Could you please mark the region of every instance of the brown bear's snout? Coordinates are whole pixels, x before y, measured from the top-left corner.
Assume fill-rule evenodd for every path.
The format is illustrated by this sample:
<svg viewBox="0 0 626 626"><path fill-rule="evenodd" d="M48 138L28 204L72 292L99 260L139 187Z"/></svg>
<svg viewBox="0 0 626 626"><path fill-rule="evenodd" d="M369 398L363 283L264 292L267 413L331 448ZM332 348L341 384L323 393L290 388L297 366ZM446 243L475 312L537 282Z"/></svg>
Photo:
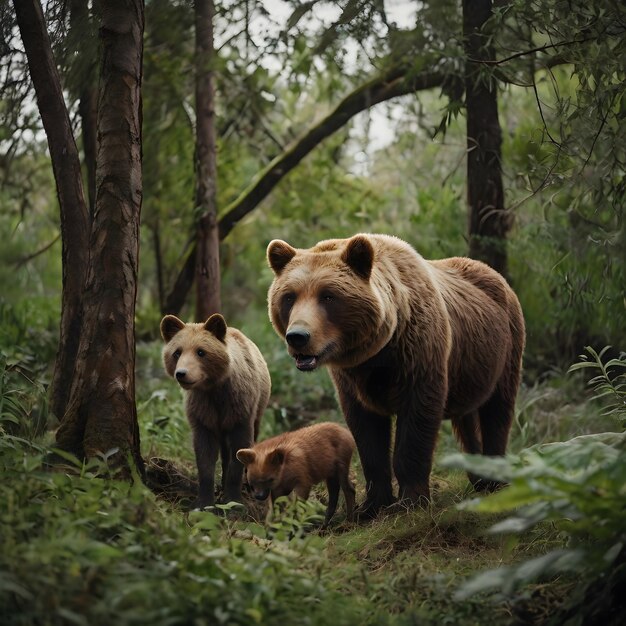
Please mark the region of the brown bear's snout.
<svg viewBox="0 0 626 626"><path fill-rule="evenodd" d="M187 370L185 369L177 369L175 372L175 376L177 381L182 382L180 381L185 381L187 374Z"/></svg>
<svg viewBox="0 0 626 626"><path fill-rule="evenodd" d="M305 347L309 341L311 334L305 329L300 327L296 327L289 330L288 331L285 336L287 342L291 347L296 349L300 349Z"/></svg>

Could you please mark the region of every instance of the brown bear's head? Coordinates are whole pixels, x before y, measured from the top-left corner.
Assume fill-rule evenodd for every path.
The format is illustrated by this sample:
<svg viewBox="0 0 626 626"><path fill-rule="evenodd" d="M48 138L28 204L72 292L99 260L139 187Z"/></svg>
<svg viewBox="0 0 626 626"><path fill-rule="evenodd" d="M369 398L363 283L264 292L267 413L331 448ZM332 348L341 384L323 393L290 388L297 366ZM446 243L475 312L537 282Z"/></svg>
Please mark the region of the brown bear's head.
<svg viewBox="0 0 626 626"><path fill-rule="evenodd" d="M391 325L386 318L382 285L376 270L375 249L367 235L356 235L352 238L322 241L310 249L295 249L282 240L272 240L267 249L268 262L275 275L268 295L269 315L275 329L286 341L290 355L295 359L297 368L306 372L324 364L337 367L353 367L372 357L389 341L392 332Z"/></svg>
<svg viewBox="0 0 626 626"><path fill-rule="evenodd" d="M224 381L228 373L230 361L226 344L227 327L224 318L218 314L214 314L204 323L185 323L173 315L168 315L163 318L160 326L161 334L166 344L163 349L163 359L166 372L178 382L182 388L188 390L194 388L209 388Z"/></svg>
<svg viewBox="0 0 626 626"><path fill-rule="evenodd" d="M282 448L278 447L268 452L259 451L252 448L240 449L236 454L236 458L245 466L246 470L247 481L256 500L265 500L270 494L273 489L280 485L286 454Z"/></svg>

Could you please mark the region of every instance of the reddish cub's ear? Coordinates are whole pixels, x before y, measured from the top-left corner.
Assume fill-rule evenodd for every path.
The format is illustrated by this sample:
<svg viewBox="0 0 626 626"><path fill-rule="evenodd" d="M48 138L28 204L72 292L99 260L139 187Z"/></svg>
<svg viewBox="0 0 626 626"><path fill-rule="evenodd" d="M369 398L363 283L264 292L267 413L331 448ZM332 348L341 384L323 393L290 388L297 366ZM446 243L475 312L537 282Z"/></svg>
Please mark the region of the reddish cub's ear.
<svg viewBox="0 0 626 626"><path fill-rule="evenodd" d="M279 275L285 267L293 258L297 252L294 248L287 243L281 240L272 240L268 246L267 251L267 257L270 267L276 275Z"/></svg>
<svg viewBox="0 0 626 626"><path fill-rule="evenodd" d="M169 342L177 333L185 327L185 323L173 315L166 315L162 320L160 326L160 331L163 338L165 342Z"/></svg>
<svg viewBox="0 0 626 626"><path fill-rule="evenodd" d="M219 340L223 342L226 335L227 327L226 323L222 315L218 314L212 314L204 324L204 329L210 332Z"/></svg>
<svg viewBox="0 0 626 626"><path fill-rule="evenodd" d="M343 253L341 258L357 275L369 281L374 259L374 249L368 238L362 235L357 235L349 240Z"/></svg>
<svg viewBox="0 0 626 626"><path fill-rule="evenodd" d="M281 448L277 448L267 455L267 461L270 465L278 467L284 463L285 457L285 452Z"/></svg>
<svg viewBox="0 0 626 626"><path fill-rule="evenodd" d="M256 452L252 449L248 448L246 449L241 449L236 453L236 457L240 462L246 466L250 465L254 462L256 458Z"/></svg>

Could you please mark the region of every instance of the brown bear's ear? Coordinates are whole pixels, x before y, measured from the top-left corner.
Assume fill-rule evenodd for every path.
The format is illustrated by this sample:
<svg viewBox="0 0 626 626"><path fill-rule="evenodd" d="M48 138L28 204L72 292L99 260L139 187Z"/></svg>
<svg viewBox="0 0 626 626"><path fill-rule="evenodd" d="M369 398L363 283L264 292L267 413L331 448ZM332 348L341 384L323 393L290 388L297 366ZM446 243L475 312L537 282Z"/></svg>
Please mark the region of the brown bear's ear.
<svg viewBox="0 0 626 626"><path fill-rule="evenodd" d="M276 275L279 275L287 264L293 259L297 252L294 248L287 243L281 240L272 240L268 246L267 251L267 258L270 266Z"/></svg>
<svg viewBox="0 0 626 626"><path fill-rule="evenodd" d="M204 324L204 329L210 332L219 340L223 342L226 335L227 327L225 320L222 315L218 314L212 314Z"/></svg>
<svg viewBox="0 0 626 626"><path fill-rule="evenodd" d="M341 258L357 275L367 280L370 278L374 257L374 250L371 243L366 236L360 235L356 235L348 241L346 248L343 253Z"/></svg>
<svg viewBox="0 0 626 626"><path fill-rule="evenodd" d="M166 315L162 320L160 326L160 330L162 337L164 341L168 342L181 330L185 327L185 323L173 315Z"/></svg>
<svg viewBox="0 0 626 626"><path fill-rule="evenodd" d="M243 465L247 466L253 463L256 458L256 454L254 450L249 448L244 449L237 450L236 457Z"/></svg>
<svg viewBox="0 0 626 626"><path fill-rule="evenodd" d="M277 448L267 455L267 462L271 465L278 467L282 465L284 461L285 457L285 452L281 447Z"/></svg>

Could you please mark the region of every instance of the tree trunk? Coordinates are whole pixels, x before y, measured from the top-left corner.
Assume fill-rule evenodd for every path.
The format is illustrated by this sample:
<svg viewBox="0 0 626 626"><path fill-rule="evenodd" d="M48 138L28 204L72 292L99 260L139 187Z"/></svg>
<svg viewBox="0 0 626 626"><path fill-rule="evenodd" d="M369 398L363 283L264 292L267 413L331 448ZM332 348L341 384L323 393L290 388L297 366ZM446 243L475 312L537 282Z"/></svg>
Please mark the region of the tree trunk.
<svg viewBox="0 0 626 626"><path fill-rule="evenodd" d="M162 311L164 307L164 300L165 296L164 292L163 269L163 264L161 244L160 225L160 221L157 216L150 228L156 267L157 287L159 310Z"/></svg>
<svg viewBox="0 0 626 626"><path fill-rule="evenodd" d="M469 214L469 256L485 262L505 276L507 275L507 235L511 226L510 214L505 210L501 163L501 130L498 115L496 80L489 74L486 62L495 60L495 52L483 27L492 14L492 0L463 0L463 27L466 58L466 76L465 80L467 123L467 191Z"/></svg>
<svg viewBox="0 0 626 626"><path fill-rule="evenodd" d="M197 223L196 276L196 321L205 321L212 313L221 312L219 248L219 235L217 215L216 185L217 179L215 121L215 101L212 65L214 61L213 30L214 5L212 0L195 0L196 29L196 209L200 216Z"/></svg>
<svg viewBox="0 0 626 626"><path fill-rule="evenodd" d="M143 471L135 402L135 352L134 321L137 280L140 214L142 194L141 145L141 93L144 11L143 0L109 0L103 7L100 35L102 52L98 110L98 140L96 182L96 208L90 242L91 253L83 295L83 323L78 356L68 408L57 434L58 445L82 458L119 450L114 463L125 468L129 453L139 469Z"/></svg>
<svg viewBox="0 0 626 626"><path fill-rule="evenodd" d="M87 177L87 184L90 216L93 216L95 209L96 183L97 127L97 109L98 93L97 89L87 85L81 92L79 99L79 107L78 109L81 120L81 132L84 157L84 161Z"/></svg>
<svg viewBox="0 0 626 626"><path fill-rule="evenodd" d="M82 323L81 297L89 252L88 245L90 226L90 220L84 197L79 157L62 91L59 75L53 56L43 14L39 0L14 0L18 26L21 34L36 95L38 106L48 141L60 209L63 269L62 306L59 346L52 379L50 397L50 411L61 420L65 412L73 379Z"/></svg>
<svg viewBox="0 0 626 626"><path fill-rule="evenodd" d="M91 37L92 31L95 37L95 32L92 26L88 0L70 0L70 36L71 51L80 58L75 59L75 63L80 64L78 94L78 112L80 117L83 152L83 162L86 172L88 199L90 216L93 216L95 208L95 174L96 166L97 110L98 93L96 76L97 66L97 55L93 46L84 44L86 34Z"/></svg>

